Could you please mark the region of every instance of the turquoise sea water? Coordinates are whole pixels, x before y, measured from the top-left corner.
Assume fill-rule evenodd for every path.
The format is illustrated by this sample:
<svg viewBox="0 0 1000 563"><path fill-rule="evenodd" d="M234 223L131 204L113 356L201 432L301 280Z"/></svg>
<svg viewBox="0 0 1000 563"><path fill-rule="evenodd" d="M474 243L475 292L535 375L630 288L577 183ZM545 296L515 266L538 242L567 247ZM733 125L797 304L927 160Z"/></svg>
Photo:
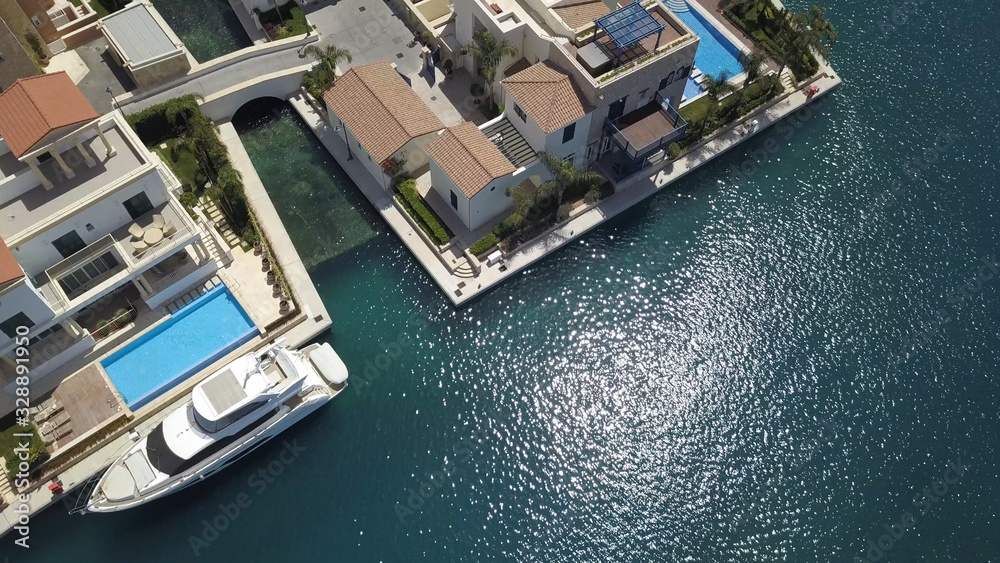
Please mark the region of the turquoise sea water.
<svg viewBox="0 0 1000 563"><path fill-rule="evenodd" d="M241 133L255 162L274 167L263 179L272 196L316 200L290 228L296 245L309 250L312 276L335 322L329 339L352 371L352 386L336 400L227 471L161 502L122 514L71 517L54 508L32 520L31 551L2 547L12 561L598 561L855 561L908 513L915 519L881 561L999 561L997 452L1000 277L979 276L980 261L998 256L996 102L992 55L1000 14L987 3L879 3L845 0L827 6L841 36L834 63L846 83L820 108L717 160L461 310L452 309L414 260L364 203L347 213L353 190L330 161L289 148L305 139L293 119ZM351 241L324 259L325 237ZM305 449L283 465L283 439ZM250 501L233 520L224 515L239 498ZM947 466L958 459L968 468L957 481ZM953 69L987 69L953 81ZM927 487L936 500L912 500ZM191 537L206 543L195 558Z"/></svg>
<svg viewBox="0 0 1000 563"><path fill-rule="evenodd" d="M225 285L217 287L174 313L171 318L101 362L109 377L132 410L139 408L254 336L257 332L256 327Z"/></svg>

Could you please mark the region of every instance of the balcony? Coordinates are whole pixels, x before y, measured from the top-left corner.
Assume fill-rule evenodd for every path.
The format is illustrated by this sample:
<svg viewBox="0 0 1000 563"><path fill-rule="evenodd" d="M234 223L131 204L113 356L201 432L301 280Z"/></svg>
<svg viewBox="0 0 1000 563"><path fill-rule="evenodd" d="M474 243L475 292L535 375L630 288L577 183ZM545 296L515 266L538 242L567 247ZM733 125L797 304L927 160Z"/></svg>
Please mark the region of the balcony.
<svg viewBox="0 0 1000 563"><path fill-rule="evenodd" d="M638 166L628 166L630 173L658 160L670 143L680 140L686 135L687 123L671 105L657 92L653 102L615 119L606 121L605 128L606 132L630 163Z"/></svg>
<svg viewBox="0 0 1000 563"><path fill-rule="evenodd" d="M119 284L131 275L145 270L152 265L187 245L200 234L196 226L181 206L172 200L155 208L46 270L39 278L36 285L55 311L59 313L85 304L94 297ZM165 225L155 237L147 237L141 244L129 229L136 225L145 232L154 227L156 216L162 217Z"/></svg>

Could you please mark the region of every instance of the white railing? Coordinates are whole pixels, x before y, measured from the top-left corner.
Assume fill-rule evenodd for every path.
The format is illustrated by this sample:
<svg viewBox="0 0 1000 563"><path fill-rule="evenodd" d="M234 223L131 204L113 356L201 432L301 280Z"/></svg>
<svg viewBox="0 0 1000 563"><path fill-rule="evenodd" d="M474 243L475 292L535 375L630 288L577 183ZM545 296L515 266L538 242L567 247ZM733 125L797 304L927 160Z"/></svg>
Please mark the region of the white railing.
<svg viewBox="0 0 1000 563"><path fill-rule="evenodd" d="M91 332L91 336L97 341L101 340L124 328L135 320L137 314L135 309L130 302L126 312L111 319Z"/></svg>

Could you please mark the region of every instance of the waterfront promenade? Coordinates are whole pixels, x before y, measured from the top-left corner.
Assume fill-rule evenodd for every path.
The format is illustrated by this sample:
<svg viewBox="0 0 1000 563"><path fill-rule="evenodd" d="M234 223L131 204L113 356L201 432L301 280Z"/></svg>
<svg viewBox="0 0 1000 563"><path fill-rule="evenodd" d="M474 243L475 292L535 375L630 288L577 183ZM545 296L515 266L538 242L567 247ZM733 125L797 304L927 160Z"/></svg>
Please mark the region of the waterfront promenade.
<svg viewBox="0 0 1000 563"><path fill-rule="evenodd" d="M391 197L359 162L348 158L348 150L343 138L335 132L326 119L300 96L295 96L289 101L305 122L380 214L452 303L457 307L467 303L594 228L661 190L729 150L765 132L768 128L828 94L842 82L831 66L823 65L815 77L773 100L754 113L746 116L698 144L674 161L665 161L619 182L613 195L587 208L569 220L505 256L504 264L483 265L475 278L459 276L445 265L442 257L393 203ZM816 95L809 97L806 92L814 86L820 89ZM757 121L756 129L749 133L749 123Z"/></svg>

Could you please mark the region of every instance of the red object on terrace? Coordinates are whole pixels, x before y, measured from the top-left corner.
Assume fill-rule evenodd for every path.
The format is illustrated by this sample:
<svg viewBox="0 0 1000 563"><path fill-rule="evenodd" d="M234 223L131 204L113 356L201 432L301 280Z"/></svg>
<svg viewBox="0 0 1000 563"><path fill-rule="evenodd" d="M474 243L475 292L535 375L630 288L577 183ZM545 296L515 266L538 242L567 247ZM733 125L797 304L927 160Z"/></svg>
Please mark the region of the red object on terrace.
<svg viewBox="0 0 1000 563"><path fill-rule="evenodd" d="M61 484L57 480L49 485L48 489L54 494L63 494L64 490Z"/></svg>

